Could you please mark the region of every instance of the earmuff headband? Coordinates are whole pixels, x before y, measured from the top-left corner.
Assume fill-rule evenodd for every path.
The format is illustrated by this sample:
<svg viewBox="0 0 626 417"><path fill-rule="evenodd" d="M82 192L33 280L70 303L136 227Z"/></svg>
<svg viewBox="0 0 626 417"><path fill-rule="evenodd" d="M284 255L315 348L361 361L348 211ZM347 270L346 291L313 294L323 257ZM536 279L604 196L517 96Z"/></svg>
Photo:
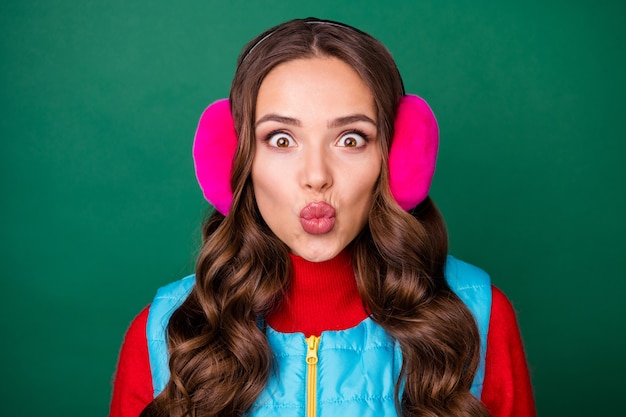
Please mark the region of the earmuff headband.
<svg viewBox="0 0 626 417"><path fill-rule="evenodd" d="M389 167L390 189L397 203L406 211L415 207L427 197L435 170L439 139L438 125L431 109L423 99L414 95L405 95L401 101L394 124L394 133L389 158ZM233 194L230 185L231 170L237 144L237 138L228 100L222 99L211 104L202 114L196 133L193 148L193 154L196 176L205 198L210 203L222 214L227 215L230 208Z"/></svg>

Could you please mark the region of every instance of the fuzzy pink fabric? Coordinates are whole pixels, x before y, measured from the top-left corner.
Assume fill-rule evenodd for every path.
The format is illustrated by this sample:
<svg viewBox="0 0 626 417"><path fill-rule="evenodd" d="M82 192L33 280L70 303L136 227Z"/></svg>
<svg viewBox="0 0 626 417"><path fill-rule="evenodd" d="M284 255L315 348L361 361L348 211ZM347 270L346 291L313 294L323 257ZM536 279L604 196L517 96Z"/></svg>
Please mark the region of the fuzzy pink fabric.
<svg viewBox="0 0 626 417"><path fill-rule="evenodd" d="M196 176L205 198L210 203L222 214L227 215L230 207L233 194L230 185L231 170L237 144L237 138L228 99L221 99L209 105L202 115L197 129L193 146L193 154Z"/></svg>
<svg viewBox="0 0 626 417"><path fill-rule="evenodd" d="M399 205L406 210L412 209L425 199L428 194L435 169L439 140L438 126L432 110L424 100L414 95L406 95L401 101L395 121L395 132L389 156L390 184L391 191ZM237 139L228 99L222 99L213 103L202 113L196 133L193 149L196 176L205 197L220 213L227 215L231 205L232 193L230 186L230 178L233 160L237 144Z"/></svg>
<svg viewBox="0 0 626 417"><path fill-rule="evenodd" d="M415 95L406 95L402 100L399 106L395 122L395 130L389 157L390 185L391 192L400 206L407 211L415 207L427 197L435 170L439 139L439 131L435 116L425 100Z"/></svg>

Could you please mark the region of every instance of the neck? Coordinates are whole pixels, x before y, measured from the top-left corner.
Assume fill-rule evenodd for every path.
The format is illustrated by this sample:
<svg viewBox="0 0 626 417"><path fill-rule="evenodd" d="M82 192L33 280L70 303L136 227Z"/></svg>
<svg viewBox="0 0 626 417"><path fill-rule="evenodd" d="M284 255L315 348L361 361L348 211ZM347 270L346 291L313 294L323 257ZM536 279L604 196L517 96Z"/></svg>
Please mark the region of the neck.
<svg viewBox="0 0 626 417"><path fill-rule="evenodd" d="M352 258L350 250L344 250L333 259L322 262L310 262L298 256L291 254L292 274L289 288L279 308L267 317L267 323L275 330L285 333L303 332L305 336L318 335L327 330L342 330L355 326L367 317L356 283L352 263Z"/></svg>

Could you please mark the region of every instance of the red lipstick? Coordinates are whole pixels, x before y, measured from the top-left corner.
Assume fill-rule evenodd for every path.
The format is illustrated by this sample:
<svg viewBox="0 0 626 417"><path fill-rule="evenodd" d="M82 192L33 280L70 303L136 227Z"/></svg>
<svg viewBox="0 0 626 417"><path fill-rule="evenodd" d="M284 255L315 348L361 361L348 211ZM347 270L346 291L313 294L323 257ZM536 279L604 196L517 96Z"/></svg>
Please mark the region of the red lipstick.
<svg viewBox="0 0 626 417"><path fill-rule="evenodd" d="M300 215L300 221L303 228L308 234L322 234L329 233L334 228L335 220L335 209L328 203L322 201L320 202L314 202L310 203L301 210Z"/></svg>

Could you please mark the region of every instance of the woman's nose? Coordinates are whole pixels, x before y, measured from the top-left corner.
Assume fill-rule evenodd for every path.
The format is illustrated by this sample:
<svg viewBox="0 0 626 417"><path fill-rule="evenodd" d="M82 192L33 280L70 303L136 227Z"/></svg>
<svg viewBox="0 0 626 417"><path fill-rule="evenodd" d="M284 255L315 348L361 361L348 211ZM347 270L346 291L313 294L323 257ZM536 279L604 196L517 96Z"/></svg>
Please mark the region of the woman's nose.
<svg viewBox="0 0 626 417"><path fill-rule="evenodd" d="M315 147L304 150L303 167L303 184L305 188L315 191L323 191L331 187L333 182L332 175L331 162L327 151L322 147Z"/></svg>

